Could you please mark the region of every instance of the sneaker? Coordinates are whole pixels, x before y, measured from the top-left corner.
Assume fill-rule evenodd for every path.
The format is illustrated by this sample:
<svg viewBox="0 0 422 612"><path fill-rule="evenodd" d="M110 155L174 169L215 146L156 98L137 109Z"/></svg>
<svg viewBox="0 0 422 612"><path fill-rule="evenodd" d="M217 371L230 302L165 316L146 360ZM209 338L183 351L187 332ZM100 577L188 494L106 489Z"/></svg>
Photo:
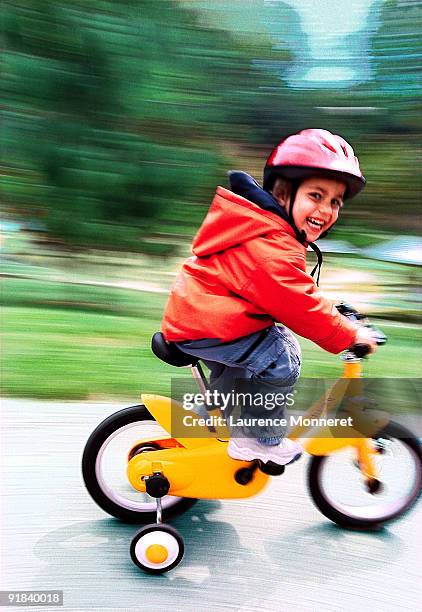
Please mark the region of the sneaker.
<svg viewBox="0 0 422 612"><path fill-rule="evenodd" d="M283 438L279 444L273 446L261 444L254 438L233 438L229 440L228 451L228 455L234 459L247 461L260 460L264 463L271 462L281 465L286 465L300 458L303 450L300 444L287 438Z"/></svg>

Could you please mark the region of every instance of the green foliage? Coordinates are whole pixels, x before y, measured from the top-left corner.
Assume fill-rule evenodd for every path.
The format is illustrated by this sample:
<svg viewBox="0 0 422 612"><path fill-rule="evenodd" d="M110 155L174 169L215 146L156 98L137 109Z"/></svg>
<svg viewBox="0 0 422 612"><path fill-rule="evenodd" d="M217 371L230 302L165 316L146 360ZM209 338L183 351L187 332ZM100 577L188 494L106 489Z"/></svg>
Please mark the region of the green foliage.
<svg viewBox="0 0 422 612"><path fill-rule="evenodd" d="M87 286L82 284L70 283L48 282L27 279L23 280L10 278L3 281L3 289L1 297L1 306L6 307L11 306L15 307L40 309L44 311L44 316L48 318L48 311L54 310L79 311L88 313L107 314L118 316L141 318L145 320L152 319L158 326L167 297L161 293L157 295L144 292L119 289L108 286Z"/></svg>
<svg viewBox="0 0 422 612"><path fill-rule="evenodd" d="M6 45L4 74L6 106L4 143L9 166L20 169L13 185L5 180L6 198L29 213L41 209L47 230L67 244L78 247L91 245L142 250L146 243L140 239L154 227L153 218L163 218L175 203L183 201L189 218L189 207L214 186L226 165L214 138L224 130L228 138L234 131L229 122L235 115L241 122L242 106L250 108L252 88L261 80L261 72L251 69L247 50L217 29L198 27L196 13L170 0L114 3L91 2L88 9L75 0L64 2L20 0L3 8Z"/></svg>
<svg viewBox="0 0 422 612"><path fill-rule="evenodd" d="M219 0L148 0L112 2L108 0L18 0L5 2L0 9L4 32L2 152L7 164L1 179L6 206L15 213L38 218L58 244L79 248L90 247L136 251L155 250L165 255L167 245L153 246L146 238L161 231L192 235L202 219L216 184L226 184L225 170L239 166L238 153L254 167L263 163L271 146L286 135L308 126L320 126L341 134L354 144L369 184L356 207L346 207L344 214L348 222L360 217L364 225L409 232L406 216L419 214L418 152L420 127L420 79L421 39L419 33L421 9L417 2L402 0L376 1L366 23L365 45L369 55L367 80L345 89L287 87L295 62L312 62L311 48L296 11L284 2L266 3L261 0L230 3ZM352 34L348 35L349 50L363 54Z"/></svg>
<svg viewBox="0 0 422 612"><path fill-rule="evenodd" d="M377 84L385 94L396 100L411 97L416 100L422 89L420 74L420 63L422 56L422 43L420 32L422 21L422 8L420 3L406 0L389 0L381 6L380 26L372 46L375 62L375 75Z"/></svg>

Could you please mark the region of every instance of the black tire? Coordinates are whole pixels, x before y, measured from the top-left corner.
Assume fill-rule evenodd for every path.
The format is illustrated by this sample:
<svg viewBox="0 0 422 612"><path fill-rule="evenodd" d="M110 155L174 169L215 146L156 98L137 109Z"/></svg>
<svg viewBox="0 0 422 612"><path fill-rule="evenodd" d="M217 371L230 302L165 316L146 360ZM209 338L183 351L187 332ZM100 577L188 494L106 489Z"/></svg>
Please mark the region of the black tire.
<svg viewBox="0 0 422 612"><path fill-rule="evenodd" d="M145 526L136 534L132 540L130 547L130 555L132 560L137 567L150 574L161 574L170 570L177 566L183 558L184 552L184 543L182 538L176 529L169 525L156 523L154 524ZM145 564L136 554L136 547L139 541L147 534L153 532L151 533L164 532L169 534L177 546L177 555L171 563L160 568L151 567Z"/></svg>
<svg viewBox="0 0 422 612"><path fill-rule="evenodd" d="M372 437L376 439L399 440L410 451L415 467L415 482L409 494L408 498L404 501L402 506L378 517L362 518L350 515L333 506L326 494L322 485L322 473L328 462L336 454L325 456L313 456L310 462L308 473L308 486L313 501L323 515L340 526L355 529L378 529L385 524L401 517L414 506L422 491L422 452L419 440L410 431L398 424L392 422ZM382 492L382 483L379 491Z"/></svg>
<svg viewBox="0 0 422 612"><path fill-rule="evenodd" d="M154 522L156 518L155 510L143 510L141 502L138 509L128 508L112 499L100 484L97 475L97 459L103 446L111 436L120 429L128 425L144 421L155 421L144 405L138 405L123 409L107 418L97 426L90 436L85 446L82 461L82 474L85 485L93 500L107 513L125 522L138 524ZM197 500L190 498L179 498L165 495L162 499L162 519L166 520L189 509Z"/></svg>

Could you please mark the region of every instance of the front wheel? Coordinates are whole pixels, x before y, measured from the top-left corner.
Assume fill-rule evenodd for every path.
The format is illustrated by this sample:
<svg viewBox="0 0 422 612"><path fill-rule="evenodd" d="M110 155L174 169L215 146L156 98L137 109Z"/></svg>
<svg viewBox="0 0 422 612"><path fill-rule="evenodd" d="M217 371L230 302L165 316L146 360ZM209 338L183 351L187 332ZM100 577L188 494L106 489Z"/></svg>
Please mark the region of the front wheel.
<svg viewBox="0 0 422 612"><path fill-rule="evenodd" d="M147 494L136 490L130 485L126 472L130 453L153 452L161 447L154 442L145 442L134 447L139 440L168 438L168 434L153 418L145 406L139 405L123 409L105 419L92 433L85 446L82 462L82 473L87 490L96 503L107 513L128 523L150 523L156 519L156 500ZM195 499L166 495L161 498L163 521L186 510L195 503Z"/></svg>
<svg viewBox="0 0 422 612"><path fill-rule="evenodd" d="M395 423L390 423L372 438L377 453L375 457L379 480L370 482L362 474L356 461L355 448L347 447L330 455L312 457L308 473L308 484L311 496L318 509L328 518L342 527L366 529L376 529L384 524L402 516L414 505L422 491L422 454L419 440L410 431Z"/></svg>

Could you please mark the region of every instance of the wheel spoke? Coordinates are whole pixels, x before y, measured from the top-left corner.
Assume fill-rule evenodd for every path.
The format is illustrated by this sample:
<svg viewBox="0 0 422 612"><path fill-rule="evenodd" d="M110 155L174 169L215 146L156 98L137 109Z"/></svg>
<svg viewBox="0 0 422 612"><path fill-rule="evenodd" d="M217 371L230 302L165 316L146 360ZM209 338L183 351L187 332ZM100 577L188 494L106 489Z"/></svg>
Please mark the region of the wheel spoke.
<svg viewBox="0 0 422 612"><path fill-rule="evenodd" d="M141 421L128 424L118 429L106 439L98 452L95 469L98 482L100 487L110 500L122 507L130 510L150 512L156 509L156 500L145 493L135 490L130 484L127 477L128 452L137 440L160 437L168 437L167 433L154 421ZM163 508L171 507L181 499L173 496L164 496L162 500ZM149 451L154 453L154 448Z"/></svg>
<svg viewBox="0 0 422 612"><path fill-rule="evenodd" d="M380 485L372 486L357 467L352 447L350 447L326 457L321 466L318 476L318 484L325 502L332 508L340 514L357 521L376 521L383 522L402 512L412 503L419 493L421 485L421 467L419 455L403 441L405 440L396 439L388 441L383 452L374 456Z"/></svg>
<svg viewBox="0 0 422 612"><path fill-rule="evenodd" d="M156 499L145 493L135 490L130 483L127 474L129 457L140 452L152 453L159 449L172 448L173 442L168 443L170 436L152 417L145 406L140 405L123 409L102 421L92 433L85 446L82 461L82 471L85 484L92 498L105 512L123 521L143 523L156 520ZM195 499L165 495L162 499L163 518L167 518L187 509L195 503Z"/></svg>

